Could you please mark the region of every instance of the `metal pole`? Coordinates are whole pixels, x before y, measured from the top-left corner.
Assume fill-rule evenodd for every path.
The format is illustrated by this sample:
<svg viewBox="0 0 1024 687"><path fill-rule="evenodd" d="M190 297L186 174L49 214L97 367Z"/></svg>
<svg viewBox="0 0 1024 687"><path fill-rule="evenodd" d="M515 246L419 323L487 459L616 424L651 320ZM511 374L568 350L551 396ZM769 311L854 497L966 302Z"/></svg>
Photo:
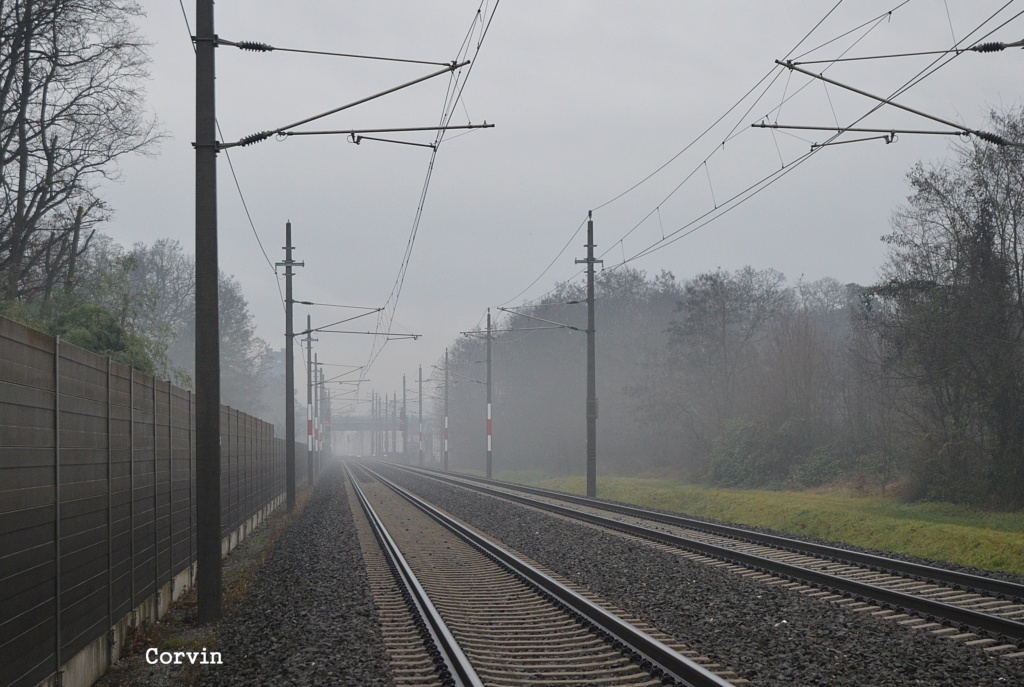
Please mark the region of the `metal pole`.
<svg viewBox="0 0 1024 687"><path fill-rule="evenodd" d="M418 419L418 464L423 467L423 388L422 365L420 365L418 369Z"/></svg>
<svg viewBox="0 0 1024 687"><path fill-rule="evenodd" d="M406 375L403 373L403 400L400 417L400 425L402 440L402 452L403 456L407 461L408 451L408 435L407 412L407 384Z"/></svg>
<svg viewBox="0 0 1024 687"><path fill-rule="evenodd" d="M588 316L587 339L587 496L592 498L596 496L596 424L598 413L598 405L596 393L595 322L595 301L594 240L592 214L588 212L587 278L587 300Z"/></svg>
<svg viewBox="0 0 1024 687"><path fill-rule="evenodd" d="M326 430L326 409L325 402L326 398L325 375L323 368L317 368L318 386L318 459L316 465L316 471L318 475L321 472L323 467L326 438L325 432Z"/></svg>
<svg viewBox="0 0 1024 687"><path fill-rule="evenodd" d="M322 403L322 408L324 435L324 459L329 456L333 456L333 440L331 426L331 396L326 386L325 372L321 372L323 402ZM324 466L321 465L321 472Z"/></svg>
<svg viewBox="0 0 1024 687"><path fill-rule="evenodd" d="M321 390L321 449L320 464L318 467L318 473L322 471L326 459L329 442L329 436L328 432L329 424L329 394L326 385L326 373L322 368L320 372Z"/></svg>
<svg viewBox="0 0 1024 687"><path fill-rule="evenodd" d="M107 623L108 633L114 627L113 616L113 536L112 532L113 504L113 448L112 435L113 431L111 381L111 370L112 360L107 356L106 363L106 404L107 474L107 566L108 570L107 581ZM114 642L108 634L108 663L113 663ZM189 537L191 542L191 531ZM191 516L191 507L189 511Z"/></svg>
<svg viewBox="0 0 1024 687"><path fill-rule="evenodd" d="M215 55L214 0L196 0L196 57L196 183L195 356L195 375L197 434L197 505L198 621L204 624L220 619L222 598L220 485L221 481L220 424L220 339L219 333L216 158L217 152L215 108Z"/></svg>
<svg viewBox="0 0 1024 687"><path fill-rule="evenodd" d="M195 436L194 405L194 393L189 390L188 395L189 406L188 411L189 445L189 506L188 510L189 518L189 555L190 582L194 581L192 567L196 562L197 551L193 547L193 534L197 525L194 515L194 506L197 493L195 486L196 471L194 466L196 458L194 450ZM134 411L130 410L132 419L130 425L134 424L133 415ZM134 492L134 479L132 486ZM131 438L132 447L134 442Z"/></svg>
<svg viewBox="0 0 1024 687"><path fill-rule="evenodd" d="M175 491L174 486L173 451L173 385L168 379L168 488L168 570L169 574L168 578L171 583L171 599L173 602L174 592L174 572L173 568L174 562L171 553L174 531L173 520Z"/></svg>
<svg viewBox="0 0 1024 687"><path fill-rule="evenodd" d="M486 478L491 480L492 474L492 357L492 350L491 320L490 307L487 312L486 361L486 419L487 423L486 430L487 434L486 439Z"/></svg>
<svg viewBox="0 0 1024 687"><path fill-rule="evenodd" d="M159 533L157 525L158 491L158 471L157 400L157 381L154 376L151 381L152 420L151 424L153 441L152 448L153 500L152 516L154 541L153 554L153 578L156 601L159 609L160 590L159 575Z"/></svg>
<svg viewBox="0 0 1024 687"><path fill-rule="evenodd" d="M449 362L449 355L447 347L445 353L444 402L444 423L443 446L443 471L448 472L449 444L449 372L448 368Z"/></svg>
<svg viewBox="0 0 1024 687"><path fill-rule="evenodd" d="M61 520L62 516L61 503L61 445L60 438L61 430L60 415L61 411L60 396L60 337L56 336L54 342L54 426L54 586L54 652L56 684L62 684L63 645L62 624L62 573Z"/></svg>
<svg viewBox="0 0 1024 687"><path fill-rule="evenodd" d="M295 445L295 390L294 367L293 293L292 289L293 265L304 265L304 263L295 263L292 258L291 224L289 220L286 224L286 261L276 265L285 267L286 289L286 390L286 476L287 512L292 513L296 502Z"/></svg>
<svg viewBox="0 0 1024 687"><path fill-rule="evenodd" d="M311 347L312 340L311 316L307 314L307 335L306 339L307 345L307 405L306 409L307 419L307 485L311 487L313 479L313 422L312 375L313 363Z"/></svg>
<svg viewBox="0 0 1024 687"><path fill-rule="evenodd" d="M134 496L136 483L135 456L135 391L134 368L129 368L130 396L129 400L130 410L129 436L130 452L130 490L132 495L129 502L130 507L131 551L132 569L130 573L131 583L131 606L134 625L137 590L135 570L135 562L137 553L135 532L136 528L136 504ZM198 512L196 517L196 535L197 541L196 556L197 572L196 577L198 585L198 560L199 552L198 529ZM199 492L198 487L195 491L196 507L198 511ZM198 455L196 455L197 466L195 472L191 477L198 478ZM194 484L196 479L191 480Z"/></svg>

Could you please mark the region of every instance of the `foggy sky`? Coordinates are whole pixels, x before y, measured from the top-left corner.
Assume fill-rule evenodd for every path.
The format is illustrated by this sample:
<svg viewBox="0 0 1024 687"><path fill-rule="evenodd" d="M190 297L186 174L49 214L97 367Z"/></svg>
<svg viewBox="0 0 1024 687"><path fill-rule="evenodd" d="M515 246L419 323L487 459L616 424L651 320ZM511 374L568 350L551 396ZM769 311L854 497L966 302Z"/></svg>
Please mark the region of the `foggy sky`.
<svg viewBox="0 0 1024 687"><path fill-rule="evenodd" d="M404 372L412 389L419 363L425 375L458 333L482 323L486 307L530 301L579 271L573 260L585 255L583 231L538 284L516 297L540 274L594 208L597 248L610 268L718 206L751 183L787 166L829 135L824 132L776 132L748 127L763 118L783 124L849 125L874 107L875 102L796 74L774 73L717 127L653 178L611 204L603 206L679 153L800 44L797 56L897 7L891 16L811 53L806 59L884 54L947 49L992 15L1003 2L844 2L803 42L834 2L514 1L499 4L452 123L494 123L495 127L444 141L438 155L392 330L423 335L419 341L390 341L369 372L361 393L399 391ZM424 148L324 136L270 140L229 151L249 212L271 262L283 260L284 223L293 222L297 300L382 307L392 292L413 224L431 152ZM716 268L776 268L792 281L830 276L845 282L871 283L882 262L889 215L908 194L904 176L915 161L937 161L947 154L950 137L902 135L890 146L879 140L827 147L749 201L662 250L629 264L652 274L668 269L681 279ZM167 237L194 250L194 56L181 6L149 2L141 31L153 43L149 102L169 135L155 157L126 160L121 181L102 190L117 214L104 230L125 246ZM480 2L449 0L443 3L223 0L216 5L216 31L223 39L260 41L279 47L378 55L443 62L454 60ZM217 52L218 117L226 142L303 119L414 79L436 67L284 53L254 54L223 46ZM1020 49L987 55L965 53L897 99L906 105L980 129L990 109L1020 106ZM283 312L277 279L256 243L223 152L219 161L220 268L241 281L260 334L274 349L283 347ZM303 127L309 130L437 125L448 80L441 77ZM826 76L885 97L933 61L935 56L836 64ZM371 336L323 334L315 347L322 362L362 366L370 354ZM949 128L885 106L859 126L943 130ZM302 329L308 311L315 327L346 316L342 309L296 307L296 329ZM986 40L1019 41L1024 21L1015 20ZM1012 5L969 44L1021 10ZM364 332L377 324L372 316L345 325ZM189 25L194 26L194 5L185 2Z"/></svg>

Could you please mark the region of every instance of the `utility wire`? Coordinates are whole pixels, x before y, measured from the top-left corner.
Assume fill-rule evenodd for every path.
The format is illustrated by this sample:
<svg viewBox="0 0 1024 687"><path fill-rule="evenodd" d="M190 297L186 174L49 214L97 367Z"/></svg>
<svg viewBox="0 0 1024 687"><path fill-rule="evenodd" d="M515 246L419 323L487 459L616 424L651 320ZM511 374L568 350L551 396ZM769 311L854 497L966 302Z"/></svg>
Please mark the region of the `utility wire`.
<svg viewBox="0 0 1024 687"><path fill-rule="evenodd" d="M963 50L958 50L959 46L980 30L1008 7L1014 0L1009 0L962 39L954 44L953 48L934 60L890 95L886 100L891 100L901 95L947 65L962 54ZM980 38L975 43L979 43L992 35L1022 15L1024 10L1013 16ZM850 125L851 128L880 109L887 103L880 102ZM838 132L823 145L827 145L840 136L848 127ZM943 62L943 56L948 56ZM976 133L972 130L967 133ZM954 124L958 128L965 129ZM809 85L811 81L804 85Z"/></svg>
<svg viewBox="0 0 1024 687"><path fill-rule="evenodd" d="M905 0L902 4L867 21L831 40L827 41L820 46L805 53L809 54L840 39L866 28L863 34L841 52L839 56L844 56L852 50L887 19L891 18L892 13L910 1ZM747 130L746 128L741 128L742 124L747 121L747 117L757 104L766 94L780 75L776 75L775 79L769 84L758 98L736 122L730 132L723 141L723 145ZM783 106L810 86L814 82L808 81L791 93L784 96L780 104L765 114L761 119L767 119L773 112L777 118ZM787 79L786 91L788 94L789 79ZM791 76L793 72L789 71L787 75ZM824 69L823 73L829 69L831 66ZM790 54L796 49L795 47Z"/></svg>
<svg viewBox="0 0 1024 687"><path fill-rule="evenodd" d="M246 217L265 260L274 272L276 274L278 273L274 264L270 259L259 236L250 212L231 158L227 151L224 151L234 183L243 207ZM218 121L217 124L218 134L223 138L223 134Z"/></svg>
<svg viewBox="0 0 1024 687"><path fill-rule="evenodd" d="M864 61L935 55L945 55L953 53L970 52L986 53L997 52L1010 48L1024 46L1024 41L1018 41L1013 43L996 42L980 44L964 49L953 49L904 53L885 54L823 60L794 61L790 62L795 65L803 65L827 63L832 64L842 62Z"/></svg>
<svg viewBox="0 0 1024 687"><path fill-rule="evenodd" d="M892 14L908 4L911 0L906 0L890 10L844 32L815 47L810 49L795 58L799 60L803 57L819 50L852 34L869 25L885 19L891 20Z"/></svg>
<svg viewBox="0 0 1024 687"><path fill-rule="evenodd" d="M306 301L294 301L298 304L306 305L310 306L329 307L352 309L371 311L378 311L380 308L346 305L322 303Z"/></svg>
<svg viewBox="0 0 1024 687"><path fill-rule="evenodd" d="M623 260L623 262L608 268L611 271L643 257L680 239L691 234L744 202L773 184L805 161L817 151L813 150L792 161L788 166L784 165L783 169L778 170L761 179L748 187L739 193L729 198L726 202L667 235L662 230L663 236L661 241L658 241L631 257ZM605 203L597 207L602 207L617 200L648 180L663 169L673 161L706 134L732 111L770 76L772 72L769 72L732 107L710 127L706 130L694 141L667 162L652 173L640 181ZM871 30L878 26L884 19L890 16L895 11L906 5L909 0L907 0L888 12L876 17L845 33L804 54L808 54L845 36L869 25L874 24ZM937 67L930 72L924 73L936 63L934 63L918 74L897 91L892 97L894 97L900 93L915 85L942 66ZM972 31L970 35L974 34L1001 12L1005 9L1006 5L986 20L976 29ZM659 212L660 218L660 204L656 208L645 216L643 220L631 229L626 235L627 236L641 224L649 218L655 211ZM621 246L625 237L612 244L612 247L602 255L602 257L615 248L616 245ZM990 35L1007 24L1019 15L1017 15L998 27L987 35ZM706 161L698 165L683 182L687 181L699 167L705 164ZM843 52L844 54L866 37L867 32L855 44ZM874 111L878 109L880 105L857 120L859 122ZM532 302L537 302L555 290L553 289L546 294L537 298ZM580 270L567 281L572 280L584 272ZM813 29L801 42L801 43L813 33ZM943 51L943 54L948 54L955 51ZM839 6L837 5L829 11L829 14ZM799 46L799 43L790 53L794 52ZM829 140L833 140L839 135L838 133ZM725 140L729 140L733 136L731 131L730 136ZM962 50L956 52L953 57L963 51ZM1016 44L1010 44L1005 47L1011 47ZM802 87L797 92L809 84L809 82ZM764 93L756 99L760 100ZM962 43L966 38L957 43ZM819 22L816 28L823 22ZM780 105L777 109L781 108L782 102ZM746 118L744 117L739 120L741 121ZM783 103L788 99L790 98L786 98ZM989 48L992 50L997 48ZM678 186L673 192L678 189Z"/></svg>
<svg viewBox="0 0 1024 687"><path fill-rule="evenodd" d="M904 92L948 64L954 58L967 51L984 52L993 52L1000 51L1008 47L1016 47L1024 45L1024 40L1009 44L1003 43L981 43L981 42L1009 24L1024 13L1020 12L1004 22L979 39L974 46L967 48L959 48L960 44L966 41L970 36L979 31L1009 6L1014 0L1010 0L1001 7L961 40L956 42L951 49L942 51L934 51L927 53L917 53L922 55L931 54L941 55L886 99L891 100ZM885 103L881 103L857 120L857 123L879 109ZM843 56L847 50L840 57L829 61L833 63L847 60ZM958 125L952 124L955 128L959 128L969 133L977 133ZM943 64L938 64L946 54L950 56ZM808 86L812 81L808 81L801 89ZM821 63L817 62L802 62L801 64ZM888 103L898 107L903 107L894 103ZM943 123L949 123L941 119Z"/></svg>
<svg viewBox="0 0 1024 687"><path fill-rule="evenodd" d="M701 140L756 90L766 80L777 70L773 67L752 87L724 113L681 150L652 172L619 194L593 208L594 211L600 210L623 197L645 183L664 169ZM786 55L790 55L813 34L816 29L842 4L843 0L839 0L825 15Z"/></svg>
<svg viewBox="0 0 1024 687"><path fill-rule="evenodd" d="M517 299L525 293L537 283L554 265L561 257L575 239L579 233L586 224L586 219L585 217L574 233L548 265L530 284L517 294L508 300L498 305L499 308L508 304Z"/></svg>
<svg viewBox="0 0 1024 687"><path fill-rule="evenodd" d="M954 43L957 42L952 20L951 15L949 9L947 0L943 0L949 26L951 32L951 36Z"/></svg>
<svg viewBox="0 0 1024 687"><path fill-rule="evenodd" d="M689 235L702 228L715 219L729 212L770 186L808 159L821 148L817 148L803 155L792 162L764 177L732 196L721 204L706 212L663 237L629 258L624 258L622 262L605 269L612 270L619 268L670 245L676 241ZM623 248L623 241L648 219L692 177L700 167L706 164L706 159L696 166L685 179L668 194L655 209L651 211L638 223L631 228L622 238L612 243L609 249L602 253L600 257L604 257L617 247ZM843 34L845 36L867 26L872 25L868 33L875 28L894 11L907 3L903 2L891 11L878 16L854 29ZM738 122L724 143L740 134L733 134L739 126L756 104L767 92L767 87ZM730 110L734 110L745 98L771 75L771 71L765 76L738 102ZM813 33L813 29L788 53L791 54ZM845 50L844 54L866 37L867 32L859 40ZM806 84L785 100L789 100L807 86ZM707 159L711 158L722 147L717 147ZM574 279L581 274L582 270L576 273L570 280ZM834 39L822 45L833 43ZM866 114L856 121L859 121L868 115ZM715 124L725 118L725 114ZM838 133L829 140L834 140ZM829 14L837 8L833 7ZM824 18L816 26L820 26Z"/></svg>
<svg viewBox="0 0 1024 687"><path fill-rule="evenodd" d="M482 0L459 49L459 59L465 61L471 45L471 38L478 23L482 26L473 57L464 75L453 69L450 76L449 85L442 108L440 123L428 164L412 226L397 276L383 310L378 316L378 331L391 331L415 242L422 219L426 201L438 152L446 134L445 127L449 124L459 103L462 99L462 94L500 1L495 3L484 26L483 21L486 0ZM375 337L371 346L369 358L365 366L367 373L389 339Z"/></svg>
<svg viewBox="0 0 1024 687"><path fill-rule="evenodd" d="M714 210L707 212L622 262L609 268L614 269L646 256L671 244L678 240L695 232L715 219L737 207L773 184L822 149L820 145L790 163L787 167L763 178L730 198L722 207L730 203L737 202L719 213ZM891 99L905 92L911 87L917 84L960 55L963 51L951 53L943 64L935 66L943 57L938 58L909 80L889 97ZM962 43L990 22L1010 4L1011 0L984 21L956 45ZM981 40L991 35L1024 13L1022 11L985 35ZM856 120L851 126L855 125L884 105L880 103ZM839 131L826 142L832 142L844 132Z"/></svg>
<svg viewBox="0 0 1024 687"><path fill-rule="evenodd" d="M674 232L670 233L667 237L663 237L661 241L656 242L631 258L625 260L620 264L625 264L639 258L649 254L655 250L660 249L654 247L657 246L663 247L668 245L679 239L672 239L672 237L691 226L695 223L700 222L699 224L690 231L687 231L683 236L688 235L694 231L706 225L708 222L701 222L701 220L707 217L711 213L706 213L696 219L680 228ZM739 203L745 202L748 199L760 191L756 191L749 196L744 195L759 187L763 184L767 187L767 186L772 184L776 179L772 179L773 174L760 180L746 189L745 189L731 198L728 202L731 202L738 199L742 197L742 200L739 200ZM916 85L924 77L920 76L925 73L935 62L924 70L916 75L902 87L892 96L889 98L895 97L899 94L904 92L908 88L912 85ZM874 108L866 114L859 118L854 124L862 120L869 115L878 109L882 105L880 104ZM981 26L983 26L990 21L1000 12L1007 6L1005 5L1001 9L984 21ZM808 156L803 156L793 163L790 163L790 166L801 164L806 160ZM886 17L888 13L877 18L871 21L877 22ZM841 131L834 136L829 139L830 142L843 132ZM980 27L971 32L971 34L977 32L980 28ZM955 53L950 59L957 56L960 53ZM861 27L866 26L869 22L861 25ZM993 31L997 30L1003 26L1005 26L1005 22L1004 24ZM843 35L847 35L851 32L847 32L847 33ZM632 233L633 229L631 229L629 233ZM844 53L849 51L849 47L845 52ZM857 41L864 39L863 35L862 38ZM934 70L928 74L934 73ZM603 253L601 257L605 256ZM607 254L608 250L604 253ZM796 93L792 94L796 96ZM719 214L715 217L720 216ZM991 35L992 31L991 33L987 35ZM676 191L674 189L673 193ZM681 236L677 238L682 238ZM619 265L614 266L618 267ZM1008 21L1012 21L1012 19ZM806 87L806 83L804 87ZM673 240L666 240L671 239Z"/></svg>
<svg viewBox="0 0 1024 687"><path fill-rule="evenodd" d="M608 268L614 269L655 252L693 233L719 217L729 212L770 186L797 167L803 163L821 148L817 148L796 159L784 168L776 170L730 197L725 202L666 235L664 239L659 240L622 262Z"/></svg>
<svg viewBox="0 0 1024 687"><path fill-rule="evenodd" d="M935 60L927 67L919 72L912 80L907 82L903 87L895 92L890 98L897 97L930 76L941 68L947 65L962 54L963 51L951 53L943 64L937 64L943 60L941 56ZM956 47L968 40L972 35L980 30L1014 2L1010 0L988 18L955 45ZM1024 10L1014 15L976 41L983 41L1024 14Z"/></svg>
<svg viewBox="0 0 1024 687"><path fill-rule="evenodd" d="M388 323L384 329L390 331L407 272L425 205L439 146L444 136L444 127L449 123L457 101L452 101L452 95L459 79L459 74L453 71L451 75L443 104L439 125L428 166L410 233L403 256L398 275L384 307L390 305ZM460 60L468 56L468 47L473 30L480 18L480 9L479 7L458 52ZM371 359L366 368L373 364ZM377 357L371 352L372 359ZM477 53L480 47L478 43Z"/></svg>
<svg viewBox="0 0 1024 687"><path fill-rule="evenodd" d="M599 210L619 200L658 174L699 142L722 122L767 81L769 82L742 116L738 119L736 124L718 147L696 167L650 212L617 241L611 244L613 249L617 244L624 249L622 242L656 212L660 215L660 207L670 198L703 166L730 140L736 136L740 125L761 100L783 72L775 66L769 70L728 109L678 152L653 171L623 191L606 201L594 207L593 210ZM827 45L842 37L872 24L876 26L886 17L907 4L911 0L904 0L900 4L822 45ZM841 5L843 0L839 0L804 36L786 55L792 55L835 11ZM566 281L572 281L585 270L579 270ZM532 285L503 305L507 304L530 289ZM535 299L539 300L552 293L553 289ZM600 257L604 257L609 251L605 251ZM819 46L808 52L816 50L823 46Z"/></svg>
<svg viewBox="0 0 1024 687"><path fill-rule="evenodd" d="M265 260L275 275L275 282L279 295L283 311L286 310L285 297L281 289L280 278L275 265L270 259L261 240L251 215L235 169L230 156L225 149L225 154L233 180L249 225ZM182 0L178 0L194 52L195 48L194 38L187 13ZM223 140L224 136L219 121L215 121L219 137Z"/></svg>
<svg viewBox="0 0 1024 687"><path fill-rule="evenodd" d="M968 127L895 102L892 97L883 98L854 87L840 83L787 63L782 65L822 81L823 84L832 84L877 101L884 105L888 105L937 122L959 130L965 133L972 134L984 140L1001 145L1011 145L1020 147L1024 144L1010 142L998 135ZM836 128L840 133L844 133L846 129L839 126L836 116Z"/></svg>
<svg viewBox="0 0 1024 687"><path fill-rule="evenodd" d="M416 60L359 54L354 54L278 47L254 41L242 41L234 42L218 37L218 44L236 47L244 51L269 52L273 51L337 57L384 61L437 66L445 66L449 63L430 61Z"/></svg>
<svg viewBox="0 0 1024 687"><path fill-rule="evenodd" d="M265 140L272 136L279 135L287 136L292 129L366 103L444 74L454 72L467 64L464 60L463 62L454 62L437 71L360 99L305 118L301 120L270 130L261 131L244 137L233 143L218 143L218 150L234 147L246 147Z"/></svg>

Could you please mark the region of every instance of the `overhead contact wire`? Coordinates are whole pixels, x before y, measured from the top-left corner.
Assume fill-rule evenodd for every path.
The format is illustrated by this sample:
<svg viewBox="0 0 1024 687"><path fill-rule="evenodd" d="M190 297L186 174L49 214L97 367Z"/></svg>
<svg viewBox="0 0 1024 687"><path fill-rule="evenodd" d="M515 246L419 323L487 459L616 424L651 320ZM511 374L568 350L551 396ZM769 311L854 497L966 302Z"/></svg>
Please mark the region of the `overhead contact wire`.
<svg viewBox="0 0 1024 687"><path fill-rule="evenodd" d="M801 156L791 163L787 169L777 171L734 195L721 206L724 210L718 214L718 208L707 212L671 233L665 238L652 244L622 263L608 269L614 269L651 254L693 233L756 195L773 184L822 149L820 146ZM942 65L934 66L943 59L938 58L894 92L890 99L895 98L948 64L962 53L958 52L950 55ZM967 40L970 36L979 31L1013 2L1009 1L961 40L957 45ZM1024 14L1023 10L978 40L983 40L1018 17ZM854 125L882 107L885 103L879 103L849 126ZM834 140L843 132L838 132L828 140Z"/></svg>
<svg viewBox="0 0 1024 687"><path fill-rule="evenodd" d="M716 127L756 91L771 77L771 80L742 116L738 119L736 124L723 141L701 164L696 166L656 207L639 221L606 251L599 256L603 258L619 243L624 248L623 242L653 214L656 210L661 222L660 207L678 191L696 172L703 165L733 137L737 129L757 104L765 95L781 74L782 70L775 66L767 72L730 107L710 125L682 149L653 171L634 184L615 196L593 208L599 210L617 201L645 183L662 171L694 146ZM841 5L843 0L839 0L787 54L792 55L821 25ZM886 13L872 19L847 33L854 31L873 22L877 22L909 2L905 0L900 5ZM569 282L584 272L580 270L570 277ZM538 297L538 300L546 296L550 291ZM528 291L530 287L526 288L519 295ZM664 236L663 225L661 230Z"/></svg>
<svg viewBox="0 0 1024 687"><path fill-rule="evenodd" d="M388 324L384 331L390 331L397 309L418 231L422 218L438 151L445 134L443 128L451 119L462 98L462 94L497 9L499 2L495 2L477 43L473 58L464 76L453 70L442 109L439 130L432 150L413 223L400 268L385 307L378 319L379 324L386 320ZM482 1L459 50L459 55L468 54L472 36L478 22L483 23L481 12L485 5ZM371 351L365 369L366 374L388 341L386 337L381 342L379 336L375 336L371 346Z"/></svg>
<svg viewBox="0 0 1024 687"><path fill-rule="evenodd" d="M587 219L584 219L570 238L548 265L529 285L513 297L499 305L500 308L517 299L525 293L537 283L554 265L561 257L575 239L579 233L586 224Z"/></svg>
<svg viewBox="0 0 1024 687"><path fill-rule="evenodd" d="M770 179L781 172L788 173L787 166L780 153L781 169L773 172L729 199L719 207L715 198L709 172L708 179L712 195L714 208L688 223L681 228L675 231L663 236L661 240L656 242L636 255L608 269L614 269L637 259L657 250L674 242L672 237L693 224L711 215L713 219L728 212L731 208L724 210L720 213L716 214L719 210L740 197L763 184ZM775 76L737 122L718 148L712 151L712 153L693 169L659 204L656 209L660 212L660 206L669 200L681 187L687 183L702 165L707 170L707 162L724 147L726 143L747 130L739 128L753 109L765 96L770 88L778 78L781 72L775 74ZM847 52L862 40L884 20L892 12L906 4L906 1L889 12L880 15L850 31L844 32L844 36L869 25L874 24L867 32L852 45L845 50L843 54ZM838 6L837 4L816 24L814 29L807 33L804 37L788 54L795 52L803 42L807 40L813 33ZM630 229L620 240L624 240L646 221L654 211L652 210L639 222ZM769 72L737 103L730 110L734 109L773 72ZM784 100L776 109L780 109L782 105L809 85L805 84ZM805 155L789 165L792 168L803 162L807 156ZM602 258L610 252L615 244L601 255ZM728 112L716 121L715 125L727 116ZM744 202L757 193L755 193L739 202ZM697 227L698 229L706 225L706 222ZM775 182L771 180L765 187ZM693 232L687 232L686 236ZM826 45L834 41L829 41Z"/></svg>

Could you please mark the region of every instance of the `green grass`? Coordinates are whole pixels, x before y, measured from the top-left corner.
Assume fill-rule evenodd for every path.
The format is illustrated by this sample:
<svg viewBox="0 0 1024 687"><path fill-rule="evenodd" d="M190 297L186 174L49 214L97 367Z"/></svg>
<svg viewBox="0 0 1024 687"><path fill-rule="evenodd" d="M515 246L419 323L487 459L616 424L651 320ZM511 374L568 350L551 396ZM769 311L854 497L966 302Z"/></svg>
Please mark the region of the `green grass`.
<svg viewBox="0 0 1024 687"><path fill-rule="evenodd" d="M888 498L852 496L839 493L712 489L667 480L603 477L599 483L598 496L608 499L736 523L770 528L795 535L813 537L993 570L1024 574L1024 513L990 513L950 504L904 504ZM586 489L583 477L540 478L535 475L518 475L519 481L561 491L583 494Z"/></svg>

